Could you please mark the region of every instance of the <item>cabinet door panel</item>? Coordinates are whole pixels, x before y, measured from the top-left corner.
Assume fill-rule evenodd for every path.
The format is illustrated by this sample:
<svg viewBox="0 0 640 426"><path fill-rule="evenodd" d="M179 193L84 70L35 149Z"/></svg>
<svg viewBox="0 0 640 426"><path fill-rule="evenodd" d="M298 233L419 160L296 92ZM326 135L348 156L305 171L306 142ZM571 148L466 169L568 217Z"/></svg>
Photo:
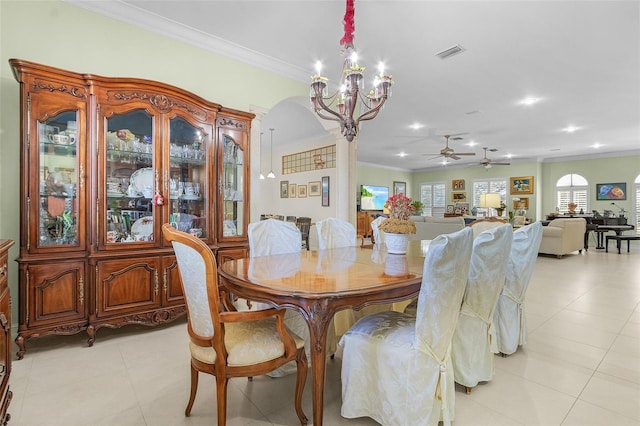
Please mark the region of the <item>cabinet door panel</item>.
<svg viewBox="0 0 640 426"><path fill-rule="evenodd" d="M159 258L146 258L119 260L98 261L97 284L97 309L96 316L99 317L120 314L142 309L152 309L159 306L159 294L160 290L159 275Z"/></svg>
<svg viewBox="0 0 640 426"><path fill-rule="evenodd" d="M249 218L249 170L248 165L249 151L248 136L249 126L246 121L230 117L220 117L217 121L218 127L217 168L218 176L217 211L216 246L235 245L246 240L246 234Z"/></svg>
<svg viewBox="0 0 640 426"><path fill-rule="evenodd" d="M207 241L212 240L211 233L211 219L208 213L211 202L210 198L212 178L211 151L211 143L214 137L213 128L209 123L201 123L187 116L176 116L169 119L169 138L168 161L164 178L166 186L164 192L170 196L165 201L168 216L162 221L168 221L176 228L185 232L189 232Z"/></svg>
<svg viewBox="0 0 640 426"><path fill-rule="evenodd" d="M85 317L85 262L68 262L63 264L43 264L31 265L27 268L28 282L27 280L29 302L28 319L29 324L33 326L44 325L49 323L81 319Z"/></svg>
<svg viewBox="0 0 640 426"><path fill-rule="evenodd" d="M39 93L34 98L32 106L34 119L30 124L30 129L32 141L30 145L28 166L30 175L28 192L31 203L26 219L29 232L28 247L32 252L63 251L76 251L85 249L85 240L84 236L85 222L84 206L85 202L85 128L84 124L86 103L72 98L66 99L55 105L50 104L51 94Z"/></svg>
<svg viewBox="0 0 640 426"><path fill-rule="evenodd" d="M169 306L181 304L184 304L184 298L181 285L181 280L177 263L175 256L163 257L163 295L162 306Z"/></svg>

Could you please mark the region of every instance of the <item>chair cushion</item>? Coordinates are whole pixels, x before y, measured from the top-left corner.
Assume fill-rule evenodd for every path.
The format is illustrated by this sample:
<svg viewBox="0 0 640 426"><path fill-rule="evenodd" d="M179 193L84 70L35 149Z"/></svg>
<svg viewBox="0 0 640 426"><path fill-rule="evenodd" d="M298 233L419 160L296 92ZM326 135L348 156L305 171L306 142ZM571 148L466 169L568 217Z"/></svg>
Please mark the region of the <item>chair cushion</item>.
<svg viewBox="0 0 640 426"><path fill-rule="evenodd" d="M257 364L278 358L284 354L284 345L275 325L275 319L267 319L259 321L232 323L225 323L225 344L228 354L228 366L241 366ZM190 342L189 346L192 357L202 362L214 364L216 360L216 354L213 347L202 347ZM304 347L304 340L290 331L298 349Z"/></svg>

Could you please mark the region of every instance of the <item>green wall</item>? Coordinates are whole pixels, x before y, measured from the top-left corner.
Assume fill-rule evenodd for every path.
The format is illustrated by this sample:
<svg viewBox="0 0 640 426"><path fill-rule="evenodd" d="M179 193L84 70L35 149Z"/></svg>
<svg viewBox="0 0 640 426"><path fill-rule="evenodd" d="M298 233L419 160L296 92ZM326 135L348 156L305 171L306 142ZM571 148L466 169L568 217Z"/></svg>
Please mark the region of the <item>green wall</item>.
<svg viewBox="0 0 640 426"><path fill-rule="evenodd" d="M447 201L451 202L451 180L458 179L465 179L467 196L471 196L471 182L476 179L493 178L503 178L507 180L512 177L523 176L533 176L535 188L533 195L522 195L529 198L528 216L533 219L544 219L547 214L555 211L556 204L555 195L555 186L558 179L567 174L579 174L586 178L592 188L589 195L589 205L596 210L612 209L616 214L618 209L611 206L610 201L596 201L595 192L595 183L627 182L627 200L615 202L631 214L634 203L633 189L635 180L640 174L640 155L627 155L618 157L602 156L597 158L559 162L539 163L535 162L514 164L509 166L495 166L490 169L475 167L444 168L434 171L416 172L412 173L371 166L358 165L358 182L391 187L393 180L407 180L408 194L413 198L419 198L420 183L441 182L446 183ZM509 200L516 196L509 194Z"/></svg>

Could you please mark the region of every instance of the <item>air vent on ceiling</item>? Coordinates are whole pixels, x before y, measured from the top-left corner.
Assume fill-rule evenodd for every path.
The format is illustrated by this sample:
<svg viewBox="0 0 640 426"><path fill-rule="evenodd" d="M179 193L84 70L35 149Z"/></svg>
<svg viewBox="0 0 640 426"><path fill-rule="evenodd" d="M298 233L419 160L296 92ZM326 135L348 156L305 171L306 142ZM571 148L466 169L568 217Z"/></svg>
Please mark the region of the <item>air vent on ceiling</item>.
<svg viewBox="0 0 640 426"><path fill-rule="evenodd" d="M458 45L454 45L454 46L440 52L435 55L441 59L446 59L462 52L465 50L462 46Z"/></svg>

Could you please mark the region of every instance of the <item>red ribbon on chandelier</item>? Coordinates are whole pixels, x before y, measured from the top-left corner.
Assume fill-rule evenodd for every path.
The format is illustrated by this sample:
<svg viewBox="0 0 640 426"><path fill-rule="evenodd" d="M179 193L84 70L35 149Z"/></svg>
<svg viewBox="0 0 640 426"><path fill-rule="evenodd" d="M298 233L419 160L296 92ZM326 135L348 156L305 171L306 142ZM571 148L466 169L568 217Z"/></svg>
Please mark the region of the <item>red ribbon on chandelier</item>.
<svg viewBox="0 0 640 426"><path fill-rule="evenodd" d="M353 43L355 28L354 18L355 10L354 4L355 0L346 0L346 10L343 21L344 23L344 35L340 41L341 46L349 45L353 45Z"/></svg>

